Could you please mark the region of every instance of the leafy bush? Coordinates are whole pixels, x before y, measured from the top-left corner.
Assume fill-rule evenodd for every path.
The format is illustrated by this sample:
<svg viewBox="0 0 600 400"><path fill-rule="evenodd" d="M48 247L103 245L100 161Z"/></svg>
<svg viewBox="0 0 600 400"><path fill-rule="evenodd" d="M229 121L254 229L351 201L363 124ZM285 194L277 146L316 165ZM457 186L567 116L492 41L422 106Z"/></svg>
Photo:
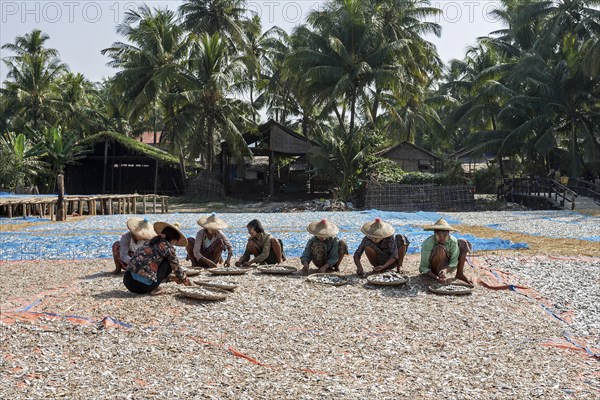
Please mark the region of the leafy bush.
<svg viewBox="0 0 600 400"><path fill-rule="evenodd" d="M381 183L394 183L411 185L426 184L444 185L448 186L453 185L462 185L472 183L464 175L460 166L453 166L448 172L440 173L416 172L404 172L400 166L391 160L374 156L369 156L367 160L368 167L366 169L367 174Z"/></svg>
<svg viewBox="0 0 600 400"><path fill-rule="evenodd" d="M501 178L500 173L498 167L494 165L486 167L488 168L476 170L473 174L473 182L476 188L476 193L485 193L496 194L498 185L501 183Z"/></svg>

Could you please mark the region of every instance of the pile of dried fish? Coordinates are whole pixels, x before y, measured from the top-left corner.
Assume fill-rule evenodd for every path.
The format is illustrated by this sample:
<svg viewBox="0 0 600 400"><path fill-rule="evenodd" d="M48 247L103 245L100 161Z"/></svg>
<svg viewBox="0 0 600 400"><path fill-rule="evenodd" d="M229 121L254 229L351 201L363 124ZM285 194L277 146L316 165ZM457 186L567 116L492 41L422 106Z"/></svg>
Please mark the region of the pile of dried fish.
<svg viewBox="0 0 600 400"><path fill-rule="evenodd" d="M297 272L297 268L296 268L292 266L276 264L274 265L268 265L260 266L256 269L262 273L271 274L291 274Z"/></svg>
<svg viewBox="0 0 600 400"><path fill-rule="evenodd" d="M229 290L233 290L239 286L239 283L237 282L222 281L216 280L195 280L194 283L201 286L212 287L220 288L222 289Z"/></svg>
<svg viewBox="0 0 600 400"><path fill-rule="evenodd" d="M0 263L0 337L10 340L0 340L0 399L83 398L145 399L182 398L239 399L357 399L436 398L480 400L495 399L596 399L600 364L582 351L547 346L550 341L566 346L563 335L566 325L542 312L536 302L515 292L477 289L477 296L449 296L443 299L426 294L431 281L418 274L418 256L408 255L403 264L411 279L401 290L364 290L364 280L356 278L352 258L345 258L339 268L350 282L343 288L309 285L297 274L281 280L278 276L249 274L243 277L243 290L230 292L225 302L200 302L180 297L176 282L162 284L168 295L152 296L132 294L123 287L122 277L104 273L115 268L112 260L40 261ZM533 258L518 261L536 274L544 272L542 267L568 265L564 272L585 285L596 282L597 261L585 263ZM578 286L552 271L545 281L558 278L557 289L572 294L575 303L586 300L573 290ZM587 292L596 298L584 312L592 312L598 292ZM533 285L534 277L515 271ZM25 279L33 271L44 279ZM112 327L105 319L128 324ZM546 297L554 296L549 287L543 290ZM299 259L290 258L289 263L299 263ZM483 273L477 268L470 275ZM593 278L582 278L586 272ZM572 272L579 266L581 273Z"/></svg>
<svg viewBox="0 0 600 400"><path fill-rule="evenodd" d="M346 277L338 275L332 274L321 273L317 273L307 277L307 280L314 283L333 285L334 286L339 286L347 284L348 280Z"/></svg>
<svg viewBox="0 0 600 400"><path fill-rule="evenodd" d="M198 300L212 301L216 301L225 300L230 293L222 289L209 287L184 287L179 289L179 293L183 296Z"/></svg>
<svg viewBox="0 0 600 400"><path fill-rule="evenodd" d="M472 293L474 288L470 285L450 284L435 284L430 286L429 285L429 290L434 293L438 294L461 295L468 294Z"/></svg>
<svg viewBox="0 0 600 400"><path fill-rule="evenodd" d="M367 277L367 281L372 284L376 285L391 286L398 285L402 285L408 282L408 277L400 274L396 272L388 272L381 274L377 274L371 275Z"/></svg>
<svg viewBox="0 0 600 400"><path fill-rule="evenodd" d="M227 268L222 268L218 267L220 268L213 268L206 270L210 273L216 275L241 275L246 273L250 270L248 269L231 267Z"/></svg>

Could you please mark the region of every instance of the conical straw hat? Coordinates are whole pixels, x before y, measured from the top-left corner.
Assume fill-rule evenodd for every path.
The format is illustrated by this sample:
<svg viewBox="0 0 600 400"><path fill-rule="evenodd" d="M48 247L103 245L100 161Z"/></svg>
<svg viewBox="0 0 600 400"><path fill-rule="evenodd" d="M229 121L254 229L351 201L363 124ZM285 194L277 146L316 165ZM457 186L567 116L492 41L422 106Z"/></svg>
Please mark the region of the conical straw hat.
<svg viewBox="0 0 600 400"><path fill-rule="evenodd" d="M370 237L375 238L386 238L394 234L395 230L393 226L381 220L381 218L375 218L375 220L366 223L362 225L361 230L364 234Z"/></svg>
<svg viewBox="0 0 600 400"><path fill-rule="evenodd" d="M203 216L197 220L198 225L199 225L206 229L219 230L225 229L229 226L226 222L216 216L213 214L209 216Z"/></svg>
<svg viewBox="0 0 600 400"><path fill-rule="evenodd" d="M423 229L427 231L443 230L446 231L459 231L459 230L451 226L442 218L441 218L434 223L436 224L424 226Z"/></svg>
<svg viewBox="0 0 600 400"><path fill-rule="evenodd" d="M127 220L126 224L130 232L137 237L142 239L147 240L151 239L157 235L152 225L148 220L136 217L132 217Z"/></svg>
<svg viewBox="0 0 600 400"><path fill-rule="evenodd" d="M329 237L335 237L339 231L337 225L332 222L330 222L326 219L323 219L319 221L314 221L309 224L307 228L308 232L316 236Z"/></svg>
<svg viewBox="0 0 600 400"><path fill-rule="evenodd" d="M174 245L178 246L182 246L182 247L187 245L187 240L183 233L178 229L179 225L178 223L172 224L174 225L164 222L158 222L154 223L154 229L159 236L165 228L169 227L177 231L179 235L179 237L178 242Z"/></svg>

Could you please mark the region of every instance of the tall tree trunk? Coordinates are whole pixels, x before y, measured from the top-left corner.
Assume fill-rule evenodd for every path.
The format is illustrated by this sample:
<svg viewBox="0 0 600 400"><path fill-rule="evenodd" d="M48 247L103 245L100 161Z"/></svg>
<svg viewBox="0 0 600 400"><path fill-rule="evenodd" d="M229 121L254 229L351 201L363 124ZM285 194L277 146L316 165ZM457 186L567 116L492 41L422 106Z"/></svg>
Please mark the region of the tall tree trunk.
<svg viewBox="0 0 600 400"><path fill-rule="evenodd" d="M207 156L207 161L208 171L212 172L213 162L213 139L214 141L213 134L214 130L213 125L210 121L208 127L208 141L207 145L208 149Z"/></svg>
<svg viewBox="0 0 600 400"><path fill-rule="evenodd" d="M350 139L353 139L354 135L354 127L355 111L356 97L356 93L353 93L351 101L350 119L350 123L349 132Z"/></svg>
<svg viewBox="0 0 600 400"><path fill-rule="evenodd" d="M179 158L180 170L182 178L182 181L185 185L187 178L187 173L185 164L185 160L182 148L181 146L177 146L179 149Z"/></svg>
<svg viewBox="0 0 600 400"><path fill-rule="evenodd" d="M503 157L500 150L498 150L497 156L500 172L501 178L505 178L505 170L503 162ZM497 128L495 119L492 115L491 119L492 125L493 130L496 131Z"/></svg>
<svg viewBox="0 0 600 400"><path fill-rule="evenodd" d="M62 173L57 176L58 194L57 206L57 210L56 221L65 221L66 217L64 197L64 176Z"/></svg>

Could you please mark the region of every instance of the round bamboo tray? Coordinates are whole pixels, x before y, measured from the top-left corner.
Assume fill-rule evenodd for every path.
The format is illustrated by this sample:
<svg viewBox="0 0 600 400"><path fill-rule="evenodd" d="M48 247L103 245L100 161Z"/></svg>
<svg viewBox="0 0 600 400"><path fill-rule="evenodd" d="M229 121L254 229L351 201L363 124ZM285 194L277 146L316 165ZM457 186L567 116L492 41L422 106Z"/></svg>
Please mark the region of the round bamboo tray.
<svg viewBox="0 0 600 400"><path fill-rule="evenodd" d="M325 273L317 273L307 276L306 280L313 283L324 284L335 286L340 286L344 285L348 283L348 279L344 276L339 275L335 274Z"/></svg>
<svg viewBox="0 0 600 400"><path fill-rule="evenodd" d="M399 274L395 272L389 272L387 273L370 275L367 279L368 283L373 285L384 286L398 286L406 284L409 280L408 276Z"/></svg>
<svg viewBox="0 0 600 400"><path fill-rule="evenodd" d="M194 283L201 286L208 287L212 287L227 290L232 291L239 286L238 282L217 281L209 280L195 280Z"/></svg>
<svg viewBox="0 0 600 400"><path fill-rule="evenodd" d="M464 283L456 283L454 282L449 284L434 284L429 286L429 291L430 291L436 294L447 295L465 295L470 294L474 291L474 286Z"/></svg>
<svg viewBox="0 0 600 400"><path fill-rule="evenodd" d="M181 295L197 300L213 301L217 301L224 300L230 292L226 291L222 289L205 287L187 287L183 288L180 288L179 291Z"/></svg>
<svg viewBox="0 0 600 400"><path fill-rule="evenodd" d="M276 265L265 265L257 267L257 270L261 272L261 273L270 274L292 274L298 271L296 267L285 265L280 265L274 264Z"/></svg>
<svg viewBox="0 0 600 400"><path fill-rule="evenodd" d="M210 273L216 275L241 275L246 273L250 270L248 269L232 268L214 268L206 270Z"/></svg>

